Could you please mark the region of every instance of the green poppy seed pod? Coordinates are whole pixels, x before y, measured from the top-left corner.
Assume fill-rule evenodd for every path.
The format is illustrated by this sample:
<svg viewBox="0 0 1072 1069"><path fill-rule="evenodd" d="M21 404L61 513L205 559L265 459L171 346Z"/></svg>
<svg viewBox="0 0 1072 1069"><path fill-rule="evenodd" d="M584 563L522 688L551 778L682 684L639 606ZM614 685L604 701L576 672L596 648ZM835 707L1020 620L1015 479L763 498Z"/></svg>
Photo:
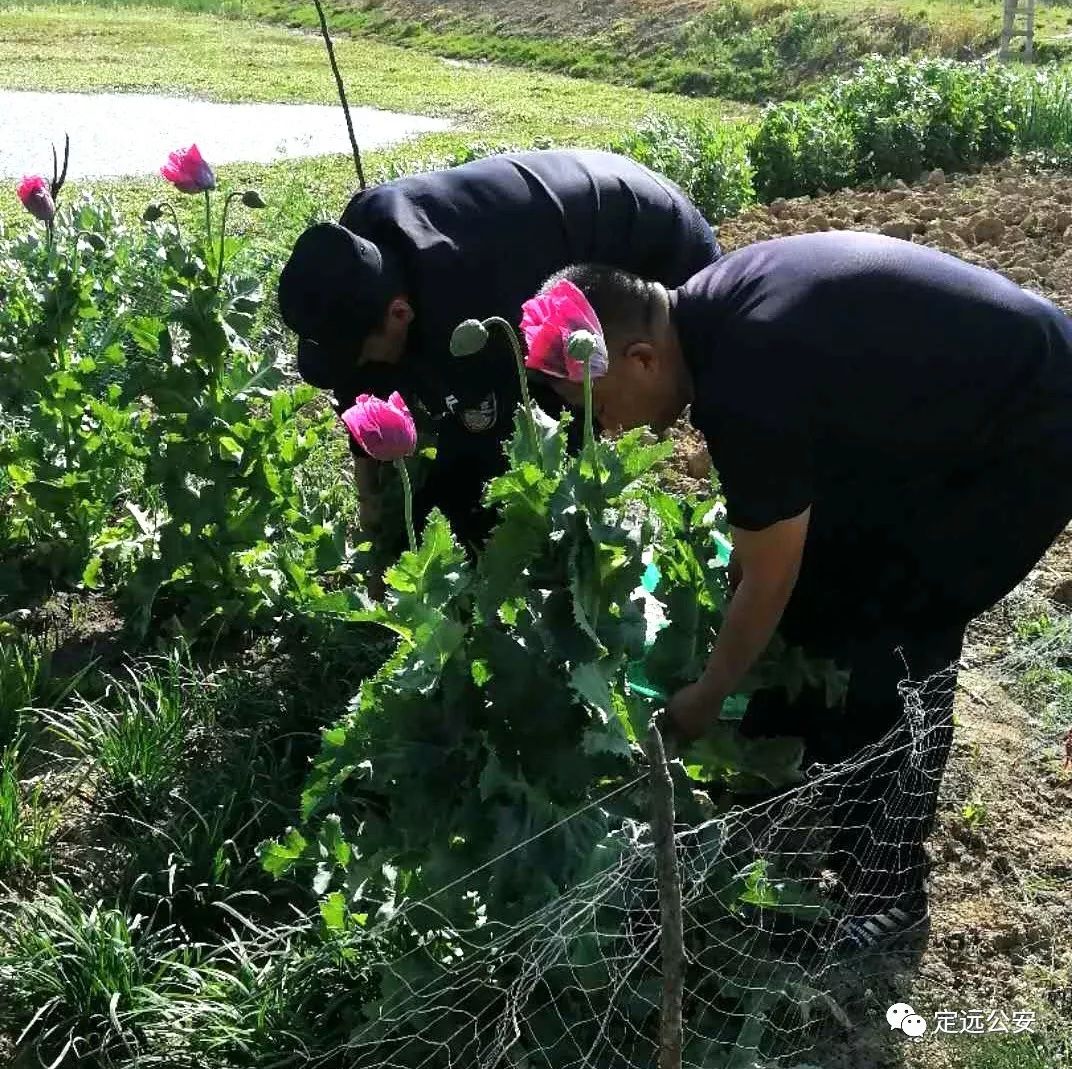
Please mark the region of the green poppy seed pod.
<svg viewBox="0 0 1072 1069"><path fill-rule="evenodd" d="M570 358L588 367L592 378L599 378L608 372L608 356L605 342L602 336L582 328L570 334L567 344L567 352Z"/></svg>
<svg viewBox="0 0 1072 1069"><path fill-rule="evenodd" d="M582 363L588 362L596 348L596 341L594 336L590 331L580 330L572 333L569 338L567 348L570 357Z"/></svg>
<svg viewBox="0 0 1072 1069"><path fill-rule="evenodd" d="M157 203L151 203L145 210L142 217L142 221L146 223L151 223L159 220L163 214L163 208Z"/></svg>
<svg viewBox="0 0 1072 1069"><path fill-rule="evenodd" d="M489 336L488 330L484 323L476 319L467 319L458 325L453 332L450 343L451 354L455 356L466 356L475 354L483 350L487 343Z"/></svg>
<svg viewBox="0 0 1072 1069"><path fill-rule="evenodd" d="M258 191L254 190L248 190L243 193L241 198L244 205L252 209L261 209L266 207L266 203Z"/></svg>

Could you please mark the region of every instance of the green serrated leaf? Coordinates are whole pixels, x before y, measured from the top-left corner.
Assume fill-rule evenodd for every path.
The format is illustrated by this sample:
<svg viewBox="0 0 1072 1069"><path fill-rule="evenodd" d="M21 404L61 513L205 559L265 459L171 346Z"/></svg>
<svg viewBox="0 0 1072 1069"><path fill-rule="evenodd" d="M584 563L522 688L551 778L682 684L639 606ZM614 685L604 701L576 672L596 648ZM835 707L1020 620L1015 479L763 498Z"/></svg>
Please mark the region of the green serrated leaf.
<svg viewBox="0 0 1072 1069"><path fill-rule="evenodd" d="M319 907L321 918L326 928L333 932L341 932L345 930L348 912L345 897L341 891L335 891L326 897L320 902Z"/></svg>
<svg viewBox="0 0 1072 1069"><path fill-rule="evenodd" d="M570 686L585 702L594 707L606 718L611 720L615 715L614 700L610 684L603 674L605 663L587 662L574 668L570 676Z"/></svg>
<svg viewBox="0 0 1072 1069"><path fill-rule="evenodd" d="M271 842L262 848L261 856L263 867L269 874L280 877L289 873L305 855L309 844L303 835L296 828L289 828L282 841Z"/></svg>

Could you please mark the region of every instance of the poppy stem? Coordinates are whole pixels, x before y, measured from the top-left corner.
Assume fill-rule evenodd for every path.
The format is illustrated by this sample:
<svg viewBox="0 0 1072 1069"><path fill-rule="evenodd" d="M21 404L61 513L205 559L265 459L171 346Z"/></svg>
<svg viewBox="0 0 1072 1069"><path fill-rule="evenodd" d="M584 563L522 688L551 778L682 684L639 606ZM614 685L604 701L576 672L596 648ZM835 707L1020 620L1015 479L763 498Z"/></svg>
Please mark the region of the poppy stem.
<svg viewBox="0 0 1072 1069"><path fill-rule="evenodd" d="M161 203L161 208L170 211L177 234L181 235L181 230L177 213L173 205L167 202Z"/></svg>
<svg viewBox="0 0 1072 1069"><path fill-rule="evenodd" d="M222 216L217 269L216 290L219 291L222 284L222 276L224 268L225 246L227 219L230 205L233 199L242 195L232 191L225 200Z"/></svg>
<svg viewBox="0 0 1072 1069"><path fill-rule="evenodd" d="M402 480L405 514L405 520L410 550L415 553L417 549L417 544L413 519L413 513L412 486L409 474L404 459L400 458L394 462Z"/></svg>
<svg viewBox="0 0 1072 1069"><path fill-rule="evenodd" d="M204 190L205 204L206 243L206 249L210 249L212 245L211 206L211 198L210 191Z"/></svg>
<svg viewBox="0 0 1072 1069"><path fill-rule="evenodd" d="M590 459L597 482L601 481L594 434L592 384L591 367L590 357L586 357L583 362L584 372L583 386L584 398L584 425L585 445L589 451Z"/></svg>
<svg viewBox="0 0 1072 1069"><path fill-rule="evenodd" d="M511 325L504 318L493 316L484 321L484 326L488 328L494 325L499 326L509 339L515 359L520 384L522 399L533 457L540 461L539 441L528 386L523 354L516 333Z"/></svg>

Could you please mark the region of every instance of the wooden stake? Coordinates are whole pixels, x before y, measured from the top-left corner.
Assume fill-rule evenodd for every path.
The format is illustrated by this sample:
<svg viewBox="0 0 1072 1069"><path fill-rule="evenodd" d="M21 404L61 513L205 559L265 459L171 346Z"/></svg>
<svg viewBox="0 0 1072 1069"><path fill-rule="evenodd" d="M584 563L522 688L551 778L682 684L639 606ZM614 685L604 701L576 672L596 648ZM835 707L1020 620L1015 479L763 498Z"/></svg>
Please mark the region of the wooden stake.
<svg viewBox="0 0 1072 1069"><path fill-rule="evenodd" d="M321 0L313 0L319 17L322 35L326 46L330 63L343 109L360 189L364 191L367 187L359 147L356 139L343 82L336 59L331 38Z"/></svg>
<svg viewBox="0 0 1072 1069"><path fill-rule="evenodd" d="M1014 27L1015 16L1019 0L1004 0L1003 26L1000 40L999 57L1000 61L1007 61L1009 57L1009 50Z"/></svg>
<svg viewBox="0 0 1072 1069"><path fill-rule="evenodd" d="M682 1013L685 967L681 881L674 838L674 790L658 720L654 718L650 725L646 747L651 765L652 828L656 859L661 920L660 949L663 981L658 1069L682 1069L683 1031Z"/></svg>

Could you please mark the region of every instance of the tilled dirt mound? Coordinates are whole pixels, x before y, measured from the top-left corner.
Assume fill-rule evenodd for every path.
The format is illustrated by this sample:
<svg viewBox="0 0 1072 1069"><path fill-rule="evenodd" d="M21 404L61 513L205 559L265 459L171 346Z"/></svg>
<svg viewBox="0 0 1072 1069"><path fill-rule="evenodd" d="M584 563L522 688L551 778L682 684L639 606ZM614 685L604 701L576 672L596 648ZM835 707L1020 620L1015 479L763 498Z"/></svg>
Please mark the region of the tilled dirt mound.
<svg viewBox="0 0 1072 1069"><path fill-rule="evenodd" d="M623 30L636 35L637 40L651 44L661 42L679 33L685 23L711 6L710 0L551 0L535 5L520 4L513 0L444 0L432 3L427 0L381 0L375 5L398 15L434 25L449 18L462 17L489 23L502 33L522 33L548 37L577 36L579 31L589 35L617 30L620 34ZM372 7L368 0L353 6Z"/></svg>
<svg viewBox="0 0 1072 1069"><path fill-rule="evenodd" d="M1025 287L1037 290L1072 313L1072 177L1047 173L1035 174L1012 162L973 175L948 178L938 170L913 188L898 182L893 189L872 191L844 190L821 196L775 201L724 223L719 237L727 250L778 236L837 229L871 231L931 246L976 264L994 269Z"/></svg>

